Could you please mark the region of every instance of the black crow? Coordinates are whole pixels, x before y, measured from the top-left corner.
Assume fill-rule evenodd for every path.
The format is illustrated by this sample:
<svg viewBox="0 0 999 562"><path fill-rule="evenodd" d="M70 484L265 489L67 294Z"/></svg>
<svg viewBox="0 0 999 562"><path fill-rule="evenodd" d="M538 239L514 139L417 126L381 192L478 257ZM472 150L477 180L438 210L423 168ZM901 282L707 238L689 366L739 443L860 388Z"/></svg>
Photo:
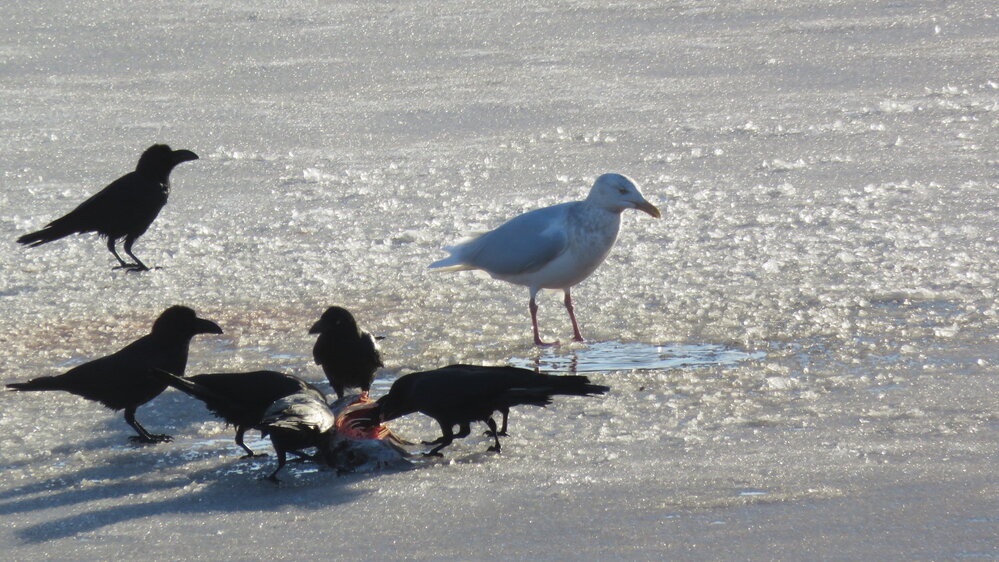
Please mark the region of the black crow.
<svg viewBox="0 0 999 562"><path fill-rule="evenodd" d="M343 397L345 388L359 387L362 391L361 399L366 400L377 369L383 365L374 337L370 334L361 330L350 312L343 307L334 306L327 309L310 330L309 334L319 334L313 352L316 364L321 365L327 378L339 398Z"/></svg>
<svg viewBox="0 0 999 562"><path fill-rule="evenodd" d="M330 466L335 466L335 461L332 457L332 440L335 433L335 417L322 395L310 390L303 391L278 399L267 408L261 421L256 426L264 435L269 435L278 458L278 466L267 478L275 482L279 481L276 475L286 465L286 453L291 452L304 455L301 450L312 447L317 447L317 457Z"/></svg>
<svg viewBox="0 0 999 562"><path fill-rule="evenodd" d="M154 374L159 377L167 384L203 401L208 409L218 417L236 428L235 442L247 452L243 458L258 456L244 443L244 433L259 424L268 408L277 400L298 392L312 392L321 399L326 399L319 390L304 380L295 376L273 371L259 371L240 373L223 373L201 374L183 378L161 370L154 370Z"/></svg>
<svg viewBox="0 0 999 562"><path fill-rule="evenodd" d="M151 332L115 353L78 366L61 375L40 377L23 383L7 384L8 388L21 391L48 390L65 391L102 404L114 410L124 409L125 421L138 433L132 439L139 442L152 443L171 440L169 435L151 435L135 418L136 408L158 396L167 385L150 374L150 369L157 368L181 374L185 371L190 341L195 335L205 333L222 334L221 328L213 322L197 317L192 309L182 306L174 306L165 310L154 323Z"/></svg>
<svg viewBox="0 0 999 562"><path fill-rule="evenodd" d="M498 431L491 430L487 430L484 434L490 436L508 436L507 430L508 426L509 408L507 407L497 409L501 414L502 418L502 422L501 426Z"/></svg>
<svg viewBox="0 0 999 562"><path fill-rule="evenodd" d="M17 242L33 247L59 239L72 234L94 232L107 239L107 247L119 263L118 268L134 271L144 271L150 269L132 253L132 245L148 228L167 201L170 188L169 174L176 165L186 161L199 159L194 152L187 150L172 150L166 145L158 144L150 147L141 155L135 170L119 178L85 201L66 215L51 222L44 229L19 237ZM123 250L135 263L126 263L115 250L116 240L124 238Z"/></svg>
<svg viewBox="0 0 999 562"><path fill-rule="evenodd" d="M164 370L156 369L154 375L171 386L203 401L209 409L228 422L237 426L237 442L253 457L252 451L242 443L242 434L252 427L270 437L278 457L278 467L268 478L277 482L276 475L286 463L286 454L290 452L303 457L310 457L301 450L311 447L318 447L320 460L328 460L331 439L330 430L335 427L335 417L326 403L325 395L309 383L297 377L272 371L259 371L247 373L227 373L195 375L189 378L179 377Z"/></svg>
<svg viewBox="0 0 999 562"><path fill-rule="evenodd" d="M492 432L495 442L490 451L500 452L499 432L491 416L496 411L503 411L518 405L544 406L550 403L553 395L572 395L587 396L606 393L610 387L591 384L587 377L578 375L568 376L546 375L515 367L489 367L458 364L430 371L407 374L396 380L387 394L377 400L370 413L365 417L357 416L358 425L369 425L394 419L415 412L420 412L435 419L441 427L442 436L434 441L424 443L438 445L426 455L441 456L440 451L456 438L466 437L470 432L470 423L474 421L486 422ZM459 425L459 433L453 434L454 425Z"/></svg>

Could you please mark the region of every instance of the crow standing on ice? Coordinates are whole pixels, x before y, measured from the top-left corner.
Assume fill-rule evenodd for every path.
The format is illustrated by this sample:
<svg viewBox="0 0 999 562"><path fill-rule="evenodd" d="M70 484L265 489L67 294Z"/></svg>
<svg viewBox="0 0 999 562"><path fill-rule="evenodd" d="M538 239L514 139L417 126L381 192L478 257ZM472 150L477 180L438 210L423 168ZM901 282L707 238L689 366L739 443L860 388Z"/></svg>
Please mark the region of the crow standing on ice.
<svg viewBox="0 0 999 562"><path fill-rule="evenodd" d="M507 410L512 406L525 405L544 406L551 403L553 395L571 395L588 396L606 393L610 387L591 384L586 376L562 376L538 374L528 370L514 367L490 367L459 364L424 372L411 373L396 380L388 394L378 399L367 418L358 417L357 422L362 425L371 425L419 412L435 419L441 427L442 436L434 441L424 443L438 445L426 455L441 456L439 451L450 444L454 439L466 437L470 432L470 423L474 421L486 422L496 443L487 450L500 452L499 432L491 416L493 412ZM459 425L459 434L452 433L454 425Z"/></svg>
<svg viewBox="0 0 999 562"><path fill-rule="evenodd" d="M248 453L241 458L258 457L244 442L244 432L259 425L268 409L276 400L301 392L312 392L321 399L326 399L321 392L303 379L275 371L259 371L240 373L222 373L200 374L185 378L176 376L168 372L154 370L154 375L167 384L202 401L211 412L236 428L235 442Z"/></svg>
<svg viewBox="0 0 999 562"><path fill-rule="evenodd" d="M326 376L339 398L343 397L345 388L357 387L362 390L361 400L365 402L377 368L384 366L374 338L371 334L361 330L350 312L343 307L334 306L327 309L316 323L311 327L309 334L319 334L313 350L315 362L323 367Z"/></svg>
<svg viewBox="0 0 999 562"><path fill-rule="evenodd" d="M221 328L213 322L197 317L192 309L182 306L174 306L165 310L154 323L151 332L115 353L78 366L61 375L40 377L23 383L7 384L8 388L21 391L39 391L50 390L65 391L102 404L114 410L124 409L125 421L138 433L131 440L146 443L169 441L170 436L150 434L135 418L136 408L158 396L165 388L167 384L150 375L149 370L157 368L181 374L185 371L190 341L195 335L205 333L222 334Z"/></svg>
<svg viewBox="0 0 999 562"><path fill-rule="evenodd" d="M186 161L198 159L196 154L188 150L171 150L169 146L158 144L150 147L141 155L135 170L114 181L64 216L53 221L41 230L19 237L17 242L33 247L59 239L72 234L94 232L107 239L107 246L120 265L115 268L135 271L144 271L150 269L132 253L132 245L148 228L167 201L170 187L169 174L176 165ZM120 257L115 248L116 241L124 238L123 250L135 263L127 263Z"/></svg>

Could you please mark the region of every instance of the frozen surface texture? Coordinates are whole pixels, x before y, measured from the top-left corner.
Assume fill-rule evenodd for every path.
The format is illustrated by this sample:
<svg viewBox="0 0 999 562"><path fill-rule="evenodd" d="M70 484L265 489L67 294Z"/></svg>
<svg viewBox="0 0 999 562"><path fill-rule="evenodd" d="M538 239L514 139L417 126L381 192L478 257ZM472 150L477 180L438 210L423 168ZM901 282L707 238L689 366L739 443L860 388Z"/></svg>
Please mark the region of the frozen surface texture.
<svg viewBox="0 0 999 562"><path fill-rule="evenodd" d="M289 467L280 488L261 480L272 460L240 461L228 430L193 401L169 391L138 411L147 428L177 435L176 443L133 449L121 417L70 395L0 392L0 545L12 559L270 559L570 559L934 559L999 557L999 347L999 67L999 16L995 2L750 1L606 2L262 2L4 2L0 11L0 382L56 373L119 348L147 331L159 310L184 303L224 327L225 336L193 343L189 373L275 368L323 381L310 356L309 325L330 304L346 305L382 342L387 366L372 395L400 373L458 361L577 368L613 390L603 398L563 398L547 409L516 409L501 455L485 454L485 436L455 442L444 460L418 461L412 469L341 476L305 464ZM598 271L574 290L583 331L594 343L541 352L531 349L526 291L477 273L439 274L426 269L446 245L534 207L582 198L597 175L613 170L635 178L664 220L626 212L618 244ZM141 150L156 141L192 149L202 157L175 170L171 199L135 251L163 269L139 275L116 272L100 240L82 236L28 250L14 238L44 225L131 168ZM543 292L539 300L545 339L571 334L558 292ZM415 416L392 427L415 440L437 436L433 423Z"/></svg>

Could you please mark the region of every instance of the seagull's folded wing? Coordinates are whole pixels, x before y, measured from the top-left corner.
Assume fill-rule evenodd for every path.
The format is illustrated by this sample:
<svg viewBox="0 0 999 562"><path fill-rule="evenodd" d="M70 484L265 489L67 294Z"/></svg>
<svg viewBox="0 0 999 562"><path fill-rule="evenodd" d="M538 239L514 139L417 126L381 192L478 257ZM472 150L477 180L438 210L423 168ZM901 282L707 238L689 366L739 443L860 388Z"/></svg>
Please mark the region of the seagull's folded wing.
<svg viewBox="0 0 999 562"><path fill-rule="evenodd" d="M564 252L567 247L567 233L565 227L566 208L564 204L532 211L519 216L469 242L454 248L454 255L464 264L497 275L515 275L533 272L543 267Z"/></svg>

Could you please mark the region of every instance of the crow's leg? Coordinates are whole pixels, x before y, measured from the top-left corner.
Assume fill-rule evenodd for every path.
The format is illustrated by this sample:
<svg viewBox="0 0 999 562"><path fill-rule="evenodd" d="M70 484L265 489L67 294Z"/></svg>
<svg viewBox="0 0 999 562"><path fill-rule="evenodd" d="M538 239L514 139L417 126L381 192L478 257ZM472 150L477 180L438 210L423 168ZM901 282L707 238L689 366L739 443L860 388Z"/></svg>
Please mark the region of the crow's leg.
<svg viewBox="0 0 999 562"><path fill-rule="evenodd" d="M130 440L141 443L154 443L167 442L172 440L171 436L164 434L150 434L135 418L136 407L125 408L124 416L126 421L139 435L130 437Z"/></svg>
<svg viewBox="0 0 999 562"><path fill-rule="evenodd" d="M129 268L133 266L133 264L129 264L123 260L117 252L115 246L116 239L114 238L108 237L107 242L107 248L113 255L120 265L115 267L114 269L124 269Z"/></svg>
<svg viewBox="0 0 999 562"><path fill-rule="evenodd" d="M509 408L502 408L498 410L502 415L502 425L499 430L498 434L494 434L493 430L487 430L483 435L489 436L493 436L497 435L502 436L507 436L508 419L509 413Z"/></svg>
<svg viewBox="0 0 999 562"><path fill-rule="evenodd" d="M266 453L256 453L244 443L244 435L248 428L241 426L237 426L235 440L236 444L245 450L247 454L242 456L241 459L251 458L263 456L267 456Z"/></svg>
<svg viewBox="0 0 999 562"><path fill-rule="evenodd" d="M149 271L148 267L132 253L131 249L136 239L131 237L126 237L123 247L125 253L133 259L136 262L126 267L133 271Z"/></svg>
<svg viewBox="0 0 999 562"><path fill-rule="evenodd" d="M337 396L337 400L343 398L345 391L345 385L341 383L335 382L330 378L331 387L332 386Z"/></svg>
<svg viewBox="0 0 999 562"><path fill-rule="evenodd" d="M286 462L286 452L282 447L274 446L278 459L278 466L266 479L273 481L271 482L279 483L280 481L277 477L278 472L285 466Z"/></svg>
<svg viewBox="0 0 999 562"><path fill-rule="evenodd" d="M453 429L453 425L439 422L442 430L442 437L437 440L438 446L428 452L424 453L425 456L443 456L440 452L440 450L451 444L454 439Z"/></svg>
<svg viewBox="0 0 999 562"><path fill-rule="evenodd" d="M422 444L427 445L436 445L441 443L445 440L445 436L443 435L432 441L421 441ZM449 432L453 430L453 423L449 428ZM459 435L456 437L463 437L467 436L467 432L465 435ZM443 423L439 422L438 423L443 427Z"/></svg>
<svg viewBox="0 0 999 562"><path fill-rule="evenodd" d="M498 453L501 451L501 447L499 439L496 425L494 420L491 417L486 419L486 422L490 429L493 433L493 437L495 441L495 444L487 449L489 451L494 451Z"/></svg>
<svg viewBox="0 0 999 562"><path fill-rule="evenodd" d="M470 433L470 422L463 422L459 424L459 432L453 436L456 438L463 438L467 437Z"/></svg>

